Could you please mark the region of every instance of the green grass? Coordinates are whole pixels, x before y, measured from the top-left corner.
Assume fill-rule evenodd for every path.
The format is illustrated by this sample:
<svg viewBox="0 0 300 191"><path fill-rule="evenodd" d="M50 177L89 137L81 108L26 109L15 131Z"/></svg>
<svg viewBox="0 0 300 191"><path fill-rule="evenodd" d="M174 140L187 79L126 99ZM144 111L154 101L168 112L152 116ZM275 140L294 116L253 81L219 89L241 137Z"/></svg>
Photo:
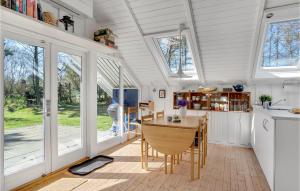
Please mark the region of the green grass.
<svg viewBox="0 0 300 191"><path fill-rule="evenodd" d="M4 116L4 125L5 129L24 127L31 126L40 125L43 123L43 119L41 110L33 108L29 108L19 109L13 112L8 111L7 107L6 109L5 107ZM80 115L79 106L69 105L63 105L65 106L60 106L60 110L58 116L58 122L60 125L67 126L72 126L79 127L80 125ZM104 114L97 116L97 129L102 130L100 131L105 131L110 129L112 124L112 119Z"/></svg>

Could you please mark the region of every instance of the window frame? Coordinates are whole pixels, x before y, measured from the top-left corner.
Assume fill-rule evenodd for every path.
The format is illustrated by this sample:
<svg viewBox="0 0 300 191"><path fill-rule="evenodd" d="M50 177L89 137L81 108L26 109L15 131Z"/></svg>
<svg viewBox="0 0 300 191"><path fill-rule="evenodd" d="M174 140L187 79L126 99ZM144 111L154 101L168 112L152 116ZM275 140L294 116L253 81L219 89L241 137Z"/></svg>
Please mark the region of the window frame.
<svg viewBox="0 0 300 191"><path fill-rule="evenodd" d="M268 28L270 24L278 22L290 21L291 20L300 19L299 10L299 6L297 5L290 5L292 6L287 6L269 9L268 9L264 11L262 21L260 27L259 43L258 54L256 62L257 68L256 73L259 72L283 72L296 71L294 70L300 71L300 62L298 62L296 66L291 66L271 67L266 67L262 66L263 54L263 50L265 43ZM271 18L267 18L267 15L271 13L275 14Z"/></svg>
<svg viewBox="0 0 300 191"><path fill-rule="evenodd" d="M173 76L177 73L173 73L169 67L164 55L163 54L159 44L158 41L159 38L165 38L174 36L178 36L179 34L178 30L170 32L165 32L148 35L145 38L147 44L151 46L149 47L153 54L156 60L159 64L160 69L162 70L164 74L167 78L171 78ZM188 48L191 55L192 63L195 69L188 72L184 72L185 74L190 75L189 72L193 71L193 77L191 78L182 78L182 79L190 81L194 80L198 81L200 80L200 76L198 67L194 60L196 60L195 55L194 45L192 42L192 38L189 29L186 29L182 31L182 36L183 34L186 38Z"/></svg>

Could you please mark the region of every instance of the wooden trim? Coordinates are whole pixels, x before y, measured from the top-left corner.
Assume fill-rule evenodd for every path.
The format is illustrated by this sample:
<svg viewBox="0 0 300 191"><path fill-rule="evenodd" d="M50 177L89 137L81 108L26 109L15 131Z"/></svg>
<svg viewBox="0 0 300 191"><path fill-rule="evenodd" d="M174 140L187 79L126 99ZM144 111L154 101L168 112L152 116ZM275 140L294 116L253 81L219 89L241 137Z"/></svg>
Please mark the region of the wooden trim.
<svg viewBox="0 0 300 191"><path fill-rule="evenodd" d="M46 181L50 179L59 173L63 171L68 169L70 167L74 165L76 165L85 161L91 158L87 157L84 157L86 158L83 158L75 162L64 167L50 173L45 176L43 176L41 177L24 184L13 189L10 191L16 191L24 189L29 186L31 187L33 186L37 186L43 182L48 182Z"/></svg>

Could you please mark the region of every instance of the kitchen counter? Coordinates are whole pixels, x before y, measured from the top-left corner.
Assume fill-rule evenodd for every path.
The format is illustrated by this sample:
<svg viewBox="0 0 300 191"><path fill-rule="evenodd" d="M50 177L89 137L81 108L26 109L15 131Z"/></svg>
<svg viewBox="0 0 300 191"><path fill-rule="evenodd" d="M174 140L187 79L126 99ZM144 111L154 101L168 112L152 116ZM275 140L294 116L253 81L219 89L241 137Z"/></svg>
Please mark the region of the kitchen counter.
<svg viewBox="0 0 300 191"><path fill-rule="evenodd" d="M269 115L275 120L300 120L300 114L294 114L290 112L287 110L271 110L263 109L262 106L258 106L257 105L253 106L254 110L258 110L263 112Z"/></svg>

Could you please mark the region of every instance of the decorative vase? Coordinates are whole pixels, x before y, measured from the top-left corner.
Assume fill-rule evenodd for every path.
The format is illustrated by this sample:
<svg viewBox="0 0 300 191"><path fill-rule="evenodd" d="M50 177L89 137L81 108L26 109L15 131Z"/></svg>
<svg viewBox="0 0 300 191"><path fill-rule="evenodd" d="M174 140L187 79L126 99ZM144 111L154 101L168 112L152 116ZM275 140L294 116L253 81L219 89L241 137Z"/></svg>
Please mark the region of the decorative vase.
<svg viewBox="0 0 300 191"><path fill-rule="evenodd" d="M179 113L181 117L185 117L186 115L187 109L186 105L185 107L180 107L179 109Z"/></svg>

